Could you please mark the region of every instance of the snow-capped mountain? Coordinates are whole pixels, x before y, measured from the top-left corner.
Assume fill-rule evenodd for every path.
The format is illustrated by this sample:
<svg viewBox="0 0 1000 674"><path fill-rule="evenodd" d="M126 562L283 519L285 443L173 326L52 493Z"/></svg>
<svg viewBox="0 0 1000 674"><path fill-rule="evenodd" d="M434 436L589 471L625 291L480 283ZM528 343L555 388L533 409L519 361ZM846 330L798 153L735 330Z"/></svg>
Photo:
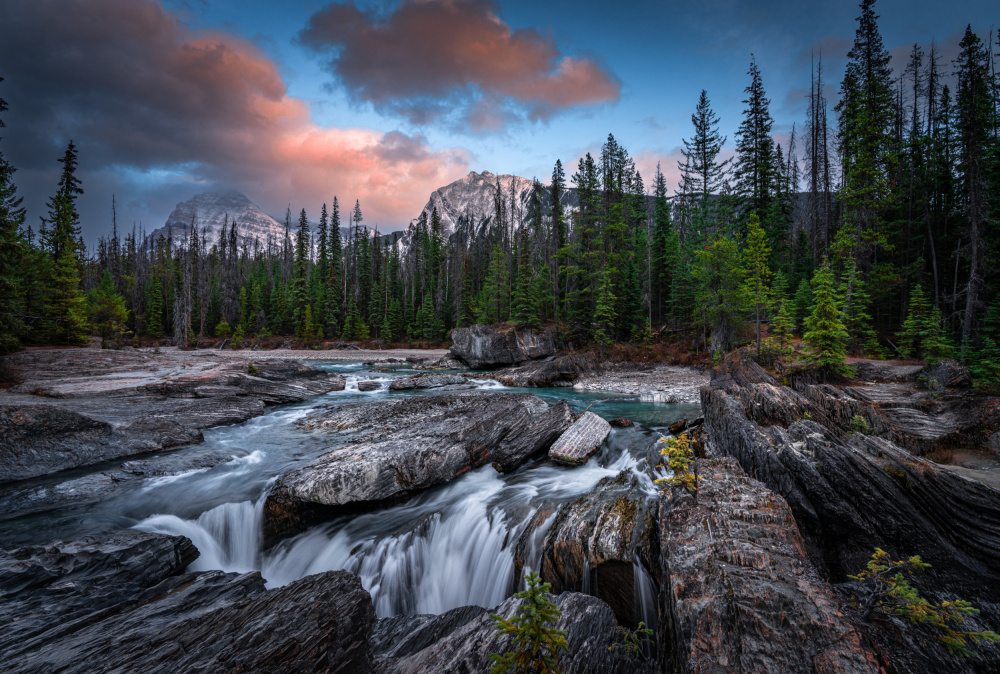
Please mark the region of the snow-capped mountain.
<svg viewBox="0 0 1000 674"><path fill-rule="evenodd" d="M432 211L436 208L441 219L445 236L449 237L457 233L462 239L469 240L482 236L493 221L498 180L509 210L509 195L512 184L516 195L516 206L523 214L524 224L528 219L528 202L532 186L532 179L509 175L496 175L488 171L478 172L472 171L465 177L434 191L421 212L430 223ZM420 214L407 227L399 244L405 249L416 232ZM515 224L520 220L515 216Z"/></svg>
<svg viewBox="0 0 1000 674"><path fill-rule="evenodd" d="M264 245L270 235L276 243L280 244L284 236L284 225L265 213L242 193L235 191L227 192L211 192L199 194L189 200L178 204L168 218L164 226L154 232L153 235L166 234L169 229L175 240L183 236L192 222L204 233L204 238L210 245L216 243L225 219L227 215L230 223L234 221L239 225L237 230L241 238L256 238Z"/></svg>

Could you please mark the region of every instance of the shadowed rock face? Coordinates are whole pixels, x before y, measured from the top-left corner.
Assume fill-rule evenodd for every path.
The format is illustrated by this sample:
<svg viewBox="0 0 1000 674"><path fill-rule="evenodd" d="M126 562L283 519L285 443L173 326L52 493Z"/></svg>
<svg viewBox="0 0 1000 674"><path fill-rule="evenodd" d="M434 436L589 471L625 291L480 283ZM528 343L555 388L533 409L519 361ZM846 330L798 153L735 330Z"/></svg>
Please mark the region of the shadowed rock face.
<svg viewBox="0 0 1000 674"><path fill-rule="evenodd" d="M636 474L626 469L616 476L602 479L591 492L573 502L559 506L555 512L541 509L520 537L515 554L515 575L520 576L522 567L527 564L538 569L543 580L552 584L553 592L587 589L609 604L621 624L634 627L640 618L635 615L634 561L639 557L654 570L659 552L656 545L656 498L649 495L642 487ZM535 548L540 549L540 559L531 559ZM552 518L547 530L540 528Z"/></svg>
<svg viewBox="0 0 1000 674"><path fill-rule="evenodd" d="M28 352L11 357L11 362L30 375L28 380L0 396L0 483L29 478L202 441L202 428L241 422L264 413L265 405L300 401L322 393L344 389L344 378L291 362L266 362L258 365L258 375L248 375L246 363L207 356L190 361L139 352L109 352L84 349L77 351Z"/></svg>
<svg viewBox="0 0 1000 674"><path fill-rule="evenodd" d="M342 571L314 575L268 592L259 573L182 572L199 554L187 538L124 531L113 537L0 551L0 658L7 672L63 671L67 672L116 671L308 671L368 672L371 666L367 637L376 619L370 598L357 577Z"/></svg>
<svg viewBox="0 0 1000 674"><path fill-rule="evenodd" d="M884 437L850 432L841 410L857 410L841 391L810 385L808 398L787 388L765 383L702 389L709 455L735 457L746 472L786 499L802 533L811 561L826 578L838 583L863 568L876 547L887 550L895 560L918 554L934 568L910 579L932 601L960 598L973 602L983 613L965 623L971 631L1000 627L1000 492L907 452ZM954 659L930 637L914 633L912 627L885 620L871 622L864 632L893 665L893 671L996 671L1000 666L1000 647L976 646L981 658ZM796 421L795 405L804 400L821 413ZM869 403L868 411L876 420L884 411Z"/></svg>
<svg viewBox="0 0 1000 674"><path fill-rule="evenodd" d="M428 672L478 673L488 671L491 664L490 654L507 652L512 643L509 637L498 637L490 612L509 618L514 615L522 600L511 598L492 610L475 607L461 607L437 616L399 616L378 620L370 641L375 662L374 671L386 674L417 674ZM614 631L617 623L611 609L597 598L577 593L563 593L554 599L563 614L553 627L567 631L568 652L564 654L560 664L565 674L645 674L653 671L652 665L626 656L622 650L608 650L619 637Z"/></svg>
<svg viewBox="0 0 1000 674"><path fill-rule="evenodd" d="M468 328L455 328L451 334L452 341L451 354L472 368L494 368L505 365L519 364L530 360L552 356L555 352L555 344L551 332L540 335L527 331L519 331L505 326L490 326L476 324Z"/></svg>
<svg viewBox="0 0 1000 674"><path fill-rule="evenodd" d="M474 468L496 461L500 470L513 470L535 452L543 452L565 427L569 412L568 406L552 410L542 399L530 394L472 393L467 394L401 398L380 402L378 406L350 405L313 414L300 422L301 427L345 434L351 442L280 478L265 503L265 546L344 510L373 507L402 500L419 491L449 481Z"/></svg>
<svg viewBox="0 0 1000 674"><path fill-rule="evenodd" d="M860 636L838 609L839 598L808 560L800 533L785 501L757 481L749 479L734 459L698 461L700 481L697 499L682 487L672 487L663 497L660 507L662 582L658 643L664 672L813 672L864 673L881 671L873 654L862 645Z"/></svg>

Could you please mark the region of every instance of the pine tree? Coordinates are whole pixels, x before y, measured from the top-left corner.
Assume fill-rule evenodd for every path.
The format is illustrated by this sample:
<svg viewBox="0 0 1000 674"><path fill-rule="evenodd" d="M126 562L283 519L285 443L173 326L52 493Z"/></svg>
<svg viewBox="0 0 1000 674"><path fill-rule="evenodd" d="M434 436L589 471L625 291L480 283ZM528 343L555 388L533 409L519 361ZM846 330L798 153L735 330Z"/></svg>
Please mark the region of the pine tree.
<svg viewBox="0 0 1000 674"><path fill-rule="evenodd" d="M490 655L493 663L489 674L520 674L527 671L536 674L557 674L561 672L560 659L563 652L568 652L565 632L551 627L561 616L561 612L547 594L551 588L549 583L542 583L540 578L534 571L525 574L526 589L513 595L522 601L516 611L517 615L510 619L492 614L498 634L512 637L513 645L511 652Z"/></svg>
<svg viewBox="0 0 1000 674"><path fill-rule="evenodd" d="M719 131L719 118L713 110L706 91L702 89L692 120L694 133L691 139L683 139L683 161L678 163L681 174L679 189L679 201L682 211L681 225L685 234L697 238L716 221L710 198L722 192L729 160L719 161L718 157L727 140Z"/></svg>
<svg viewBox="0 0 1000 674"><path fill-rule="evenodd" d="M716 354L724 353L735 346L742 330L748 299L741 269L740 250L731 237L720 235L702 249L695 251L695 263L692 276L696 285L696 316L710 333L709 350Z"/></svg>
<svg viewBox="0 0 1000 674"><path fill-rule="evenodd" d="M747 291L754 311L757 356L761 354L761 327L762 313L766 308L770 290L769 284L773 275L769 266L769 256L771 250L767 243L767 237L761 226L757 216L754 212L750 217L747 227L746 247L743 252Z"/></svg>
<svg viewBox="0 0 1000 674"><path fill-rule="evenodd" d="M13 181L15 169L0 152L0 355L17 349L20 343L19 338L25 331L25 326L20 316L22 312L21 291L20 285L22 273L27 265L25 260L26 244L19 230L25 219L25 211L21 206L22 198L17 196L16 187ZM0 97L0 115L7 110L7 103ZM4 127L3 119L0 119L0 128Z"/></svg>
<svg viewBox="0 0 1000 674"><path fill-rule="evenodd" d="M98 285L92 289L88 297L90 306L89 311L94 330L101 338L103 347L107 347L109 341L118 339L126 333L125 325L128 320L128 311L125 305L125 300L116 290L109 270L105 270Z"/></svg>
<svg viewBox="0 0 1000 674"><path fill-rule="evenodd" d="M769 110L770 101L765 94L759 69L752 56L749 72L751 81L745 90L747 98L742 101L747 106L744 111L744 119L736 134L736 157L734 167L736 188L744 215L754 212L761 214L768 212L776 181L774 173L775 160L774 156L775 150L771 132L773 122Z"/></svg>
<svg viewBox="0 0 1000 674"><path fill-rule="evenodd" d="M610 272L606 271L600 275L599 287L597 291L596 306L593 320L594 324L594 340L603 350L614 343L614 328L617 316L615 307L616 299L611 289Z"/></svg>
<svg viewBox="0 0 1000 674"><path fill-rule="evenodd" d="M794 310L793 316L797 332L803 333L805 329L806 321L811 311L813 304L813 293L812 288L808 280L802 279L798 286L793 300Z"/></svg>
<svg viewBox="0 0 1000 674"><path fill-rule="evenodd" d="M812 282L814 302L812 312L805 321L807 329L802 339L809 349L807 360L809 364L821 370L825 374L846 372L846 352L848 333L841 320L841 309L834 283L834 276L826 259L815 272Z"/></svg>
<svg viewBox="0 0 1000 674"><path fill-rule="evenodd" d="M293 321L296 335L305 340L305 311L308 305L307 282L310 246L310 231L306 212L304 208L300 212L295 242L295 251L292 286Z"/></svg>

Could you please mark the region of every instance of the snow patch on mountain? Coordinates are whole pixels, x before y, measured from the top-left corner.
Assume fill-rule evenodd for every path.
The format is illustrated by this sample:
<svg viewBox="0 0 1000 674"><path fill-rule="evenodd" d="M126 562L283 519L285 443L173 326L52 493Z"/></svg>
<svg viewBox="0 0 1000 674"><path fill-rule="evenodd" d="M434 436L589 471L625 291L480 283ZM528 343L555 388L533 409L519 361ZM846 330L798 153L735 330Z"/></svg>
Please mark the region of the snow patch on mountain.
<svg viewBox="0 0 1000 674"><path fill-rule="evenodd" d="M193 223L203 233L205 241L210 245L217 243L223 225L226 220L237 223L237 231L241 240L256 238L262 245L266 243L269 237L278 245L283 241L285 227L237 190L227 192L210 192L199 194L189 200L178 204L168 218L164 226L153 232L153 236L170 233L174 240L182 238Z"/></svg>

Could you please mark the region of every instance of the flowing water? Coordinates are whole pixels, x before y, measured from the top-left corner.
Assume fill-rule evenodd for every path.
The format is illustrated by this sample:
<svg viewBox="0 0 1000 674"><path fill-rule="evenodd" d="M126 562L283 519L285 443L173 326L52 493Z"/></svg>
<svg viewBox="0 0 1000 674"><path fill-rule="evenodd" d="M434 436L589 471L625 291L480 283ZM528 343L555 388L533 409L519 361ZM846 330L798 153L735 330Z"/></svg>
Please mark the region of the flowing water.
<svg viewBox="0 0 1000 674"><path fill-rule="evenodd" d="M51 512L0 524L0 545L66 539L125 528L188 536L201 552L190 570L260 571L271 588L317 572L344 568L359 575L372 596L378 616L438 612L469 604L491 607L500 603L515 589L513 548L539 507L571 501L592 490L599 480L626 470L634 471L651 499L656 492L647 462L651 446L670 422L698 415L696 406L649 403L618 395L576 391L570 388L508 389L488 379L475 384L475 388L502 391L528 391L549 400L566 399L577 411L588 409L608 419L624 416L638 422L635 428L615 429L600 453L583 466L570 469L535 460L511 474L501 475L488 465L394 507L333 520L267 550L262 549L262 512L268 488L280 474L302 465L334 446L328 433L299 429L294 423L319 406L361 402L373 404L397 395L437 395L451 391L359 392L358 379L389 381L412 372L373 373L361 364L332 363L315 365L345 375L346 389L300 403L272 408L267 414L241 424L205 431L205 443L185 451L231 450L233 459L221 465L143 481L133 490L96 505ZM655 616L655 584L636 557L634 582L636 614L651 625ZM533 532L527 566L537 566L545 533L555 514Z"/></svg>

